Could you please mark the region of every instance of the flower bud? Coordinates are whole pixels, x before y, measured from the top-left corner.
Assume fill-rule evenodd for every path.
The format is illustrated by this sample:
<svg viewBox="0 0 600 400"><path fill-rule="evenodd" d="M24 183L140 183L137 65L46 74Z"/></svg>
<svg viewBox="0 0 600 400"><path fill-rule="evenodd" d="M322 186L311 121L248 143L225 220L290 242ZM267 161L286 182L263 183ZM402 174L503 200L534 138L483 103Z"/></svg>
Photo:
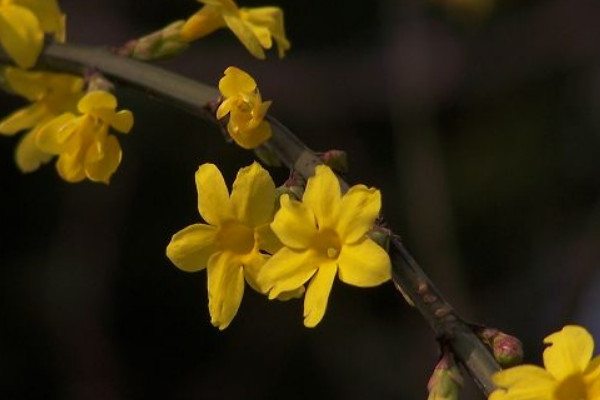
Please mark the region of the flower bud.
<svg viewBox="0 0 600 400"><path fill-rule="evenodd" d="M427 386L429 393L428 400L458 400L458 393L463 384L463 379L458 367L454 362L450 353L445 353L436 366Z"/></svg>
<svg viewBox="0 0 600 400"><path fill-rule="evenodd" d="M479 333L479 335L484 342L491 348L495 359L504 368L511 367L521 363L524 355L521 341L517 338L492 328L484 328Z"/></svg>
<svg viewBox="0 0 600 400"><path fill-rule="evenodd" d="M175 56L184 51L189 45L181 39L180 34L181 29L185 22L181 20L172 23L164 28L138 39L130 41L121 48L117 49L117 53L126 56L145 61L170 58Z"/></svg>
<svg viewBox="0 0 600 400"><path fill-rule="evenodd" d="M324 163L336 172L341 173L345 173L348 171L348 167L347 152L340 150L329 150L323 154L322 158Z"/></svg>

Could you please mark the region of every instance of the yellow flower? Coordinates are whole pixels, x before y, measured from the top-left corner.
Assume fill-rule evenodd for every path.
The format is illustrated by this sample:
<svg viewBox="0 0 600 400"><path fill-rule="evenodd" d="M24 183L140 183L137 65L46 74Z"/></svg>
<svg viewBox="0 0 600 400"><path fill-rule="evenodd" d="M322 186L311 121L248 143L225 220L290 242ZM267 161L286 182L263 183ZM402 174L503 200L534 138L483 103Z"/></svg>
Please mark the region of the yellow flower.
<svg viewBox="0 0 600 400"><path fill-rule="evenodd" d="M545 369L534 365L523 365L507 369L498 373L493 376L494 383L500 388L490 395L489 400L600 400L600 357L592 358L594 346L593 339L586 329L579 326L566 326L560 331L552 334L544 339L544 343L549 344L543 353Z"/></svg>
<svg viewBox="0 0 600 400"><path fill-rule="evenodd" d="M264 264L267 257L261 250L271 253L277 251L281 245L268 226L273 219L276 195L275 186L268 172L255 162L239 171L230 196L222 175L214 164L202 164L195 175L198 197L198 211L207 224L190 225L173 236L167 248L167 257L180 269L191 272L207 269L208 283L209 310L212 324L222 330L228 326L236 314L242 300L244 289L244 277L252 288L263 293L256 281L258 271Z"/></svg>
<svg viewBox="0 0 600 400"><path fill-rule="evenodd" d="M56 0L0 0L0 43L12 59L22 68L30 68L35 64L43 46L44 33L54 34L56 40L64 42L65 32L65 17L60 10Z"/></svg>
<svg viewBox="0 0 600 400"><path fill-rule="evenodd" d="M383 249L366 236L378 215L381 207L381 196L378 190L361 185L354 186L342 197L338 179L328 166L318 166L314 176L308 180L302 202L291 199L288 195L283 195L280 200L281 208L277 213L271 226L277 236L285 246L270 258L262 269L258 281L269 291L269 297L274 298L282 292L299 288L309 281L304 304L304 325L312 328L319 323L325 312L329 295L336 273L342 282L361 287L369 287L379 285L391 278L391 265L389 256Z"/></svg>
<svg viewBox="0 0 600 400"><path fill-rule="evenodd" d="M198 39L211 33L220 28L228 26L252 55L260 59L265 59L264 49L271 49L274 39L277 44L279 57L282 58L290 47L290 43L286 37L283 18L283 11L277 7L239 8L233 0L197 0L205 5L195 14L187 20L181 31L182 40L189 42Z"/></svg>
<svg viewBox="0 0 600 400"><path fill-rule="evenodd" d="M133 125L133 114L127 110L116 112L117 100L112 94L99 90L89 92L76 104L81 115L75 115L69 111L53 119L44 125L37 134L36 141L37 145L42 151L59 156L56 166L59 174L63 179L69 182L79 182L87 178L93 181L108 183L111 176L116 170L121 161L122 153L119 143L115 136L108 133L109 126L122 133L128 133Z"/></svg>
<svg viewBox="0 0 600 400"><path fill-rule="evenodd" d="M52 155L41 151L35 144L35 138L42 125L63 112L75 109L76 103L82 95L83 80L79 77L73 75L44 72L29 72L16 68L8 67L3 70L3 74L9 89L33 103L17 111L0 121L0 134L7 135L13 135L22 130L29 130L23 137L16 150L16 163L23 172L30 172L35 170L43 163L49 161Z"/></svg>
<svg viewBox="0 0 600 400"><path fill-rule="evenodd" d="M263 120L272 101L262 102L255 80L247 73L234 67L228 67L225 71L225 75L219 82L219 89L224 98L216 113L218 120L230 114L229 121L227 127L229 134L238 145L246 149L256 148L271 137L271 128L269 123Z"/></svg>

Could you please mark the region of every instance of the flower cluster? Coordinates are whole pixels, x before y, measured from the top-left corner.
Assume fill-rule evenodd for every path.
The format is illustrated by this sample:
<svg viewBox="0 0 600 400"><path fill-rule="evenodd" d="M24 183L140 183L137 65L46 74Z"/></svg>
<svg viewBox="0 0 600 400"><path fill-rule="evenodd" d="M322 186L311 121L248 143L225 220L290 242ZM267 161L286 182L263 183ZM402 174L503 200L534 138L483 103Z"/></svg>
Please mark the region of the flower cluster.
<svg viewBox="0 0 600 400"><path fill-rule="evenodd" d="M290 48L290 43L285 34L282 9L275 7L239 8L233 0L197 0L205 5L196 13L187 20L180 33L183 40L189 42L205 36L220 28L227 27L233 32L252 55L260 59L265 59L264 49L270 49L275 41L278 48L278 54L280 58L284 56L286 51Z"/></svg>
<svg viewBox="0 0 600 400"><path fill-rule="evenodd" d="M232 138L237 144L246 149L256 148L271 137L271 126L264 119L272 101L263 102L255 81L249 74L235 67L230 67L225 70L224 76L219 82L219 89L224 99L217 111L216 115L219 120L229 114L227 129Z"/></svg>
<svg viewBox="0 0 600 400"><path fill-rule="evenodd" d="M493 380L499 388L490 395L489 400L600 400L600 356L593 358L594 342L592 337L587 330L579 326L566 326L560 331L552 334L544 339L544 343L549 345L545 350L543 356L545 368L532 365L523 365L507 369L494 375Z"/></svg>
<svg viewBox="0 0 600 400"><path fill-rule="evenodd" d="M212 324L224 330L237 313L243 295L245 279L252 288L273 298L285 299L303 294L305 283L309 281L304 304L305 326L314 327L323 317L334 278L337 273L343 282L362 287L374 286L391 279L389 255L366 236L380 210L380 191L360 185L354 186L342 197L339 183L331 170L325 166L317 167L315 176L309 179L302 203L284 195L280 198L281 208L276 212L276 188L267 171L255 163L239 172L229 196L223 177L213 164L201 165L196 174L199 213L207 223L192 225L175 234L167 248L167 256L179 269L192 272L207 268L209 309Z"/></svg>
<svg viewBox="0 0 600 400"><path fill-rule="evenodd" d="M1 0L0 5L0 43L9 56L22 68L30 68L35 64L43 46L44 33L53 34L57 41L64 41L65 35L65 16L61 12L56 0Z"/></svg>

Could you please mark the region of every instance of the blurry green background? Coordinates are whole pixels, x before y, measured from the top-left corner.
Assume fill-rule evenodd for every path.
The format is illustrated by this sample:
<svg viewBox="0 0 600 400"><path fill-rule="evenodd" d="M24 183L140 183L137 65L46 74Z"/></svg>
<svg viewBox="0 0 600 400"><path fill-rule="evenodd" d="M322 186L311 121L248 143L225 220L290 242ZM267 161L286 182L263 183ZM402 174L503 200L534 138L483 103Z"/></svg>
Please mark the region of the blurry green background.
<svg viewBox="0 0 600 400"><path fill-rule="evenodd" d="M505 0L486 15L477 0L355 0L349 1L281 0L292 49L283 61L273 52L266 63L252 58L230 32L222 30L198 42L176 60L162 63L165 67L214 86L229 64L249 71L259 83L264 98L275 100L271 111L314 150L345 149L350 157L349 181L381 187L387 220L464 318L515 333L525 342L527 362L541 362L542 338L567 323L585 324L600 341L600 274L600 39L600 3L596 0ZM163 254L172 234L198 220L193 174L201 162L217 162L230 184L239 168L252 162L252 154L224 142L217 128L137 92L118 87L119 104L134 111L137 122L130 136L119 135L125 158L109 187L88 182L72 185L59 180L52 164L31 175L22 175L13 164L14 137L0 140L0 399L424 399L427 380L438 355L435 339L417 312L406 304L390 283L368 291L335 282L325 318L315 330L302 327L302 301L272 302L248 289L234 323L223 333L209 325L205 273L187 274L176 269ZM200 5L192 0L62 0L61 4L68 17L68 40L79 45L118 45L193 13ZM0 96L0 114L4 115L25 103L4 93ZM472 384L467 384L462 399L483 399ZM279 184L286 179L288 170L271 171ZM247 0L243 7L268 4Z"/></svg>

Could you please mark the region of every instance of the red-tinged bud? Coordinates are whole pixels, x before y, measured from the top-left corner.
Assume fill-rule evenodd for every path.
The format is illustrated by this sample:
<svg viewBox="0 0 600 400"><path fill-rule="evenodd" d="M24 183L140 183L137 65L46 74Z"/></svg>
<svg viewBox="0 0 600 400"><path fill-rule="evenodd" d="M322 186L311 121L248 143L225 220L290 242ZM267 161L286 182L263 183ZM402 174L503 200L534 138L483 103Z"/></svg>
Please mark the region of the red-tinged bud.
<svg viewBox="0 0 600 400"><path fill-rule="evenodd" d="M141 38L127 42L125 45L115 50L116 53L125 56L144 61L171 58L181 53L188 47L188 43L182 40L180 34L181 29L186 21L176 21L162 29L154 32Z"/></svg>
<svg viewBox="0 0 600 400"><path fill-rule="evenodd" d="M495 360L504 368L511 367L521 363L523 359L524 355L522 343L518 338L504 333L496 329L490 328L484 328L478 332L480 337L492 350Z"/></svg>
<svg viewBox="0 0 600 400"><path fill-rule="evenodd" d="M445 353L436 366L427 386L429 393L428 400L458 400L459 391L463 384L463 379L459 369L450 353Z"/></svg>
<svg viewBox="0 0 600 400"><path fill-rule="evenodd" d="M347 152L340 150L329 150L323 154L322 159L324 164L328 166L336 172L341 173L346 173L348 170L348 165Z"/></svg>

